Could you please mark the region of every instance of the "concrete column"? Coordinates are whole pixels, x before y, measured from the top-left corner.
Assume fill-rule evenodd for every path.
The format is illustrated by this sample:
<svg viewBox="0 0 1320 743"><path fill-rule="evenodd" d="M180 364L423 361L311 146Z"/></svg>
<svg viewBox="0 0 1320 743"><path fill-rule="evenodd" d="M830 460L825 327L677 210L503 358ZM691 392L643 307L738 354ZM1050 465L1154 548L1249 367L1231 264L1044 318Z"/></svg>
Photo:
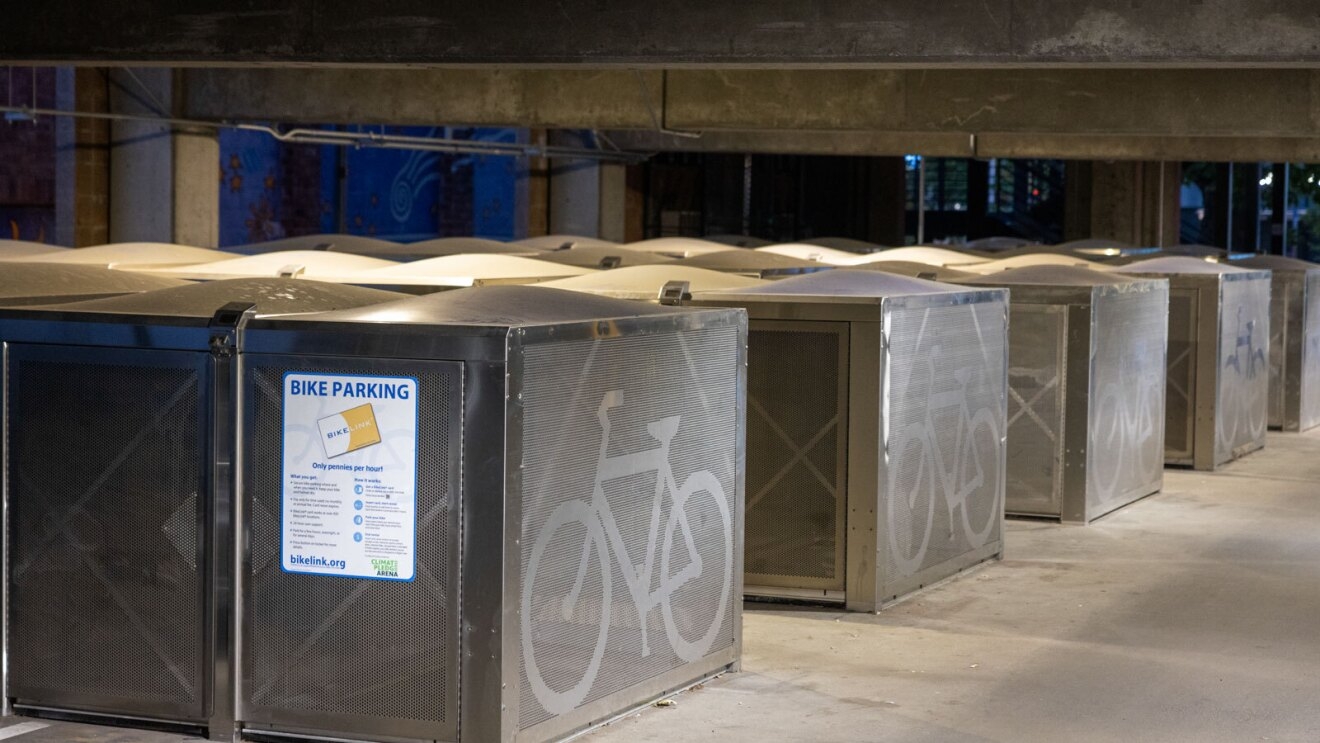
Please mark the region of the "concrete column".
<svg viewBox="0 0 1320 743"><path fill-rule="evenodd" d="M906 167L904 157L873 157L868 159L868 190L867 241L889 246L903 246L906 241Z"/></svg>
<svg viewBox="0 0 1320 743"><path fill-rule="evenodd" d="M617 241L625 240L626 226L627 184L626 167L619 164L573 159L556 159L550 161L549 176L549 233L579 235ZM581 147L589 145L581 136L573 132L552 132L551 141L556 144Z"/></svg>
<svg viewBox="0 0 1320 743"><path fill-rule="evenodd" d="M109 242L109 159L110 126L108 121L83 118L61 117L56 120L56 211L54 243L75 248ZM61 109L89 112L106 112L108 105L107 73L104 69L64 67L57 70L56 106Z"/></svg>
<svg viewBox="0 0 1320 743"><path fill-rule="evenodd" d="M1092 162L1076 168L1069 164L1067 233L1070 239L1091 237L1110 238L1135 245L1169 247L1179 243L1181 169L1177 162L1145 161L1119 161L1115 162Z"/></svg>
<svg viewBox="0 0 1320 743"><path fill-rule="evenodd" d="M211 248L218 244L219 200L219 138L213 130L183 130L152 122L116 121L111 128L110 187L111 240L118 242L133 241L173 242ZM112 112L167 117L181 109L183 76L174 70L162 68L122 69L111 71L109 102Z"/></svg>

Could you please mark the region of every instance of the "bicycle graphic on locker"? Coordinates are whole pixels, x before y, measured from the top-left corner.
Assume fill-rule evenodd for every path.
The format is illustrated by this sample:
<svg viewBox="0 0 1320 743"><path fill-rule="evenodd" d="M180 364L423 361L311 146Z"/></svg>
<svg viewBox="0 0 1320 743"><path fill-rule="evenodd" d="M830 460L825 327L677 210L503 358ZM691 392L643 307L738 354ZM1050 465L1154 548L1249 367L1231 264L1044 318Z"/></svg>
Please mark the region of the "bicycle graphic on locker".
<svg viewBox="0 0 1320 743"><path fill-rule="evenodd" d="M730 598L733 560L732 516L728 499L718 479L708 470L693 472L681 484L677 483L669 459L670 446L680 426L680 416L666 417L646 425L648 433L659 445L650 450L617 456L607 456L611 433L610 410L623 404L622 391L606 392L596 413L602 433L591 500L576 499L563 503L551 513L531 549L521 604L521 636L527 679L538 701L550 713L563 714L575 709L586 698L600 670L608 639L613 586L612 556L619 569L637 613L642 657L650 656L647 623L651 610L660 607L666 636L675 654L685 662L701 659L711 647L723 622ZM534 651L533 600L548 545L557 531L575 524L586 531L582 546L567 553L581 555L571 569L577 571L565 596L555 598L558 618L570 623L580 606L590 612L596 600L582 597L593 566L600 572L599 623L590 660L584 669L573 668L570 673L581 678L569 689L556 692L546 681ZM686 640L674 619L674 594L702 576L704 566L687 513L690 501L703 492L712 499L720 515L724 565L719 601L711 626L695 641ZM644 562L631 565L628 548L605 494L604 483L656 472ZM671 506L662 529L661 520L667 492ZM686 561L682 568L670 573L676 557Z"/></svg>
<svg viewBox="0 0 1320 743"><path fill-rule="evenodd" d="M957 368L952 374L957 388L935 393L934 386L941 378L937 370L942 347L936 344L926 358L928 377L924 420L909 424L896 435L894 444L889 447L889 496L887 504L891 556L899 575L912 575L922 567L934 532L936 500L942 498L948 512L951 538L956 511L960 511L962 531L971 549L977 549L987 542L1002 511L1004 486L999 455L1001 439L998 422L990 408L971 410L968 395L975 371L973 367ZM953 443L953 461L947 462L937 431L936 416L941 412L956 414L957 434ZM996 489L993 500L985 515L973 515L973 503L987 483ZM910 475L911 490L904 493L900 490L901 475ZM917 527L909 530L898 529L902 523ZM924 498L925 511L918 510Z"/></svg>
<svg viewBox="0 0 1320 743"><path fill-rule="evenodd" d="M1164 365L1150 366L1151 355L1143 347L1128 355L1116 380L1106 382L1097 402L1092 418L1091 438L1096 444L1093 469L1097 503L1104 504L1119 495L1120 481L1126 473L1131 481L1130 457L1134 458L1141 484L1152 482L1158 477L1164 463L1164 442L1162 436L1156 437L1163 421ZM1100 466L1101 461L1107 461L1107 466Z"/></svg>
<svg viewBox="0 0 1320 743"><path fill-rule="evenodd" d="M1238 443L1238 434L1244 423L1248 426L1249 441L1255 441L1263 438L1267 424L1268 411L1265 399L1268 383L1267 374L1258 381L1258 368L1267 368L1266 347L1257 347L1257 319L1243 321L1243 306L1237 306L1237 327L1232 337L1234 343L1223 364L1221 371L1233 370L1236 379L1227 384L1220 382L1222 425L1217 426L1217 435L1223 448L1231 452ZM1246 353L1244 369L1243 352L1244 348Z"/></svg>

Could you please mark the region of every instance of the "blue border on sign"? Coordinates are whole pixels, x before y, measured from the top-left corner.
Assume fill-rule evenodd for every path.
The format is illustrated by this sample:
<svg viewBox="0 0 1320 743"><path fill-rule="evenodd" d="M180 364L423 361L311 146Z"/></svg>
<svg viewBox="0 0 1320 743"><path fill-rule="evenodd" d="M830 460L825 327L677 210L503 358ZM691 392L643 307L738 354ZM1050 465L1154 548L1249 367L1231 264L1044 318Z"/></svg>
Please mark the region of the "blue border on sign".
<svg viewBox="0 0 1320 743"><path fill-rule="evenodd" d="M309 575L321 577L408 583L415 581L417 570L416 529L417 521L417 473L420 456L420 439L419 435L420 419L420 381L415 377L408 376L329 373L309 371L285 371L281 381L280 486L280 521L281 531L279 564L282 572L293 575ZM287 418L287 381L290 375L300 375L354 379L386 379L411 381L414 385L414 457L413 466L411 535L410 542L412 546L412 578L393 578L345 573L328 573L288 569L283 560L286 554L284 503L286 480L284 447Z"/></svg>

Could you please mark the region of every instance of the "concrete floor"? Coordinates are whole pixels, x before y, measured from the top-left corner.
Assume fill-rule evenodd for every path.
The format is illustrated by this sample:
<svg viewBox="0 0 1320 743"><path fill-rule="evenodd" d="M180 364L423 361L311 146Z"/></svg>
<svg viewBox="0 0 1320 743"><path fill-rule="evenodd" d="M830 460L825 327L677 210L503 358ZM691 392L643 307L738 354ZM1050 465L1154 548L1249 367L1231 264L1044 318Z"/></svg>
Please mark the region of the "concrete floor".
<svg viewBox="0 0 1320 743"><path fill-rule="evenodd" d="M747 604L743 669L676 697L676 706L647 709L583 737L591 743L706 740L747 741L1198 741L1320 741L1320 433L1301 435L1271 435L1266 449L1211 474L1169 470L1164 491L1085 528L1019 520L1008 523L1006 560L930 590L875 617L808 608ZM176 743L183 736L51 723L51 727L14 736L16 743Z"/></svg>

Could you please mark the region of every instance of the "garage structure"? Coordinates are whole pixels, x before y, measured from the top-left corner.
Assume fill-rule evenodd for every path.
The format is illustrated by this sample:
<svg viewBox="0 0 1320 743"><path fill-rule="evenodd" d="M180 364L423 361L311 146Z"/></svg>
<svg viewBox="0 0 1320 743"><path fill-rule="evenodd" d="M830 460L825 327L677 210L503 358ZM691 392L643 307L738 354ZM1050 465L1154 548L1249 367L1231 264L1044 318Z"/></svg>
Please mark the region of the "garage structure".
<svg viewBox="0 0 1320 743"><path fill-rule="evenodd" d="M1263 254L1307 262L1320 256L1319 18L1302 0L1241 0L1164 4L1099 1L831 2L650 5L634 1L466 6L319 0L197 8L153 0L102 8L65 0L5 9L0 29L0 273L51 246L50 262L111 271L174 269L279 249L398 260L496 257L551 264L560 270L434 284L404 263L391 269L394 284L437 288L683 263L776 282L796 272L824 277L853 260L884 272L871 253L894 247L892 271L939 282L1000 258L1083 244L1096 264L1178 255L1212 264ZM742 655L710 666L735 670L679 696L677 708L644 710L589 733L589 740L812 739L1310 739L1320 725L1310 700L1320 649L1307 628L1320 603L1313 501L1318 443L1302 415L1232 451L1256 450L1212 473L1165 470L1162 492L1097 520L1086 530L1012 519L1003 524L1003 558L876 614L838 615L792 603L749 602L731 619ZM155 715L81 715L18 686L11 666L5 681L3 735L25 741L177 741L191 733ZM1305 318L1242 353L1271 372L1270 401L1306 410L1309 334ZM382 726L321 727L314 682L280 699L299 714L269 713L242 735L377 740ZM495 740L558 737L624 710L614 697L562 724L529 717L485 728ZM1309 264L1255 259L1283 270L1271 289L1304 296ZM457 727L400 724L404 741L463 738ZM491 650L489 678L526 676L517 657ZM292 647L311 669L333 666L333 653ZM180 248L168 265L144 263L150 245ZM6 547L33 535L9 514ZM687 677L633 700L644 703L696 680ZM714 252L763 248L790 261ZM352 698L353 672L340 672L334 692ZM357 626L321 606L325 627ZM631 381L655 379L643 370L610 370ZM78 403L67 390L57 409L72 417ZM332 277L342 284L365 283L353 268ZM70 633L97 626L68 613ZM787 347L784 358L810 356L811 348Z"/></svg>

